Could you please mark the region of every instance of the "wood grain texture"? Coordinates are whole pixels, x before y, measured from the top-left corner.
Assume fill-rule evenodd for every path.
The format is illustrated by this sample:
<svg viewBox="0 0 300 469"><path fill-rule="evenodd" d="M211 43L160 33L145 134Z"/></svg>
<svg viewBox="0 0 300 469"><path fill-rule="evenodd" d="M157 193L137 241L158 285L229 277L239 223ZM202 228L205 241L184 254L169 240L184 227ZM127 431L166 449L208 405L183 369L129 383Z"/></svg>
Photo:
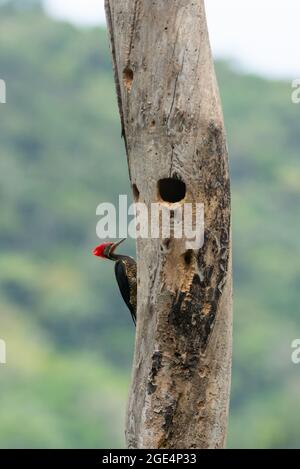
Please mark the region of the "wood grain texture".
<svg viewBox="0 0 300 469"><path fill-rule="evenodd" d="M225 443L228 411L231 367L232 300L230 205L230 187L226 141L222 112L209 42L203 0L106 0L106 9L122 128L125 141L131 182L136 200L148 204L159 201L158 180L171 177L185 182L187 188L185 202L205 204L205 240L203 248L187 255L185 239L159 239L137 240L138 280L138 320L132 382L127 413L126 436L129 448L223 448Z"/></svg>

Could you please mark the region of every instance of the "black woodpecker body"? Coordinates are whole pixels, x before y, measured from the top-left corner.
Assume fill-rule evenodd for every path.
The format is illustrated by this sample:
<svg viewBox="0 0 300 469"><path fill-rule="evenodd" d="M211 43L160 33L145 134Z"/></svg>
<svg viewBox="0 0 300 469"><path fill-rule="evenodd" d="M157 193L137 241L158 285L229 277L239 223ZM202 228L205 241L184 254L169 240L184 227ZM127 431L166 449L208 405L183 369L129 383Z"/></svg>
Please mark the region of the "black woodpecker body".
<svg viewBox="0 0 300 469"><path fill-rule="evenodd" d="M137 296L137 266L135 261L132 257L123 255L115 254L116 248L125 240L122 240L117 243L104 243L94 249L93 254L97 257L110 260L115 262L115 275L122 297L130 311L134 324L136 324Z"/></svg>

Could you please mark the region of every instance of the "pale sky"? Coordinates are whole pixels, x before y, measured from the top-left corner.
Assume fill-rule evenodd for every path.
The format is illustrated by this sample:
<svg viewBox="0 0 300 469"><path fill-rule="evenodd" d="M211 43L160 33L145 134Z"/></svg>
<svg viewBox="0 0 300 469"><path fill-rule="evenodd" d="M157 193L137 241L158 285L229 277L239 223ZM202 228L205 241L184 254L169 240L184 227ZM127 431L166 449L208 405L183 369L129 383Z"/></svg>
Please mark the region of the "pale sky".
<svg viewBox="0 0 300 469"><path fill-rule="evenodd" d="M273 77L300 78L300 50L298 46L300 42L300 0L205 0L211 41L215 58L222 57L231 58L246 70ZM78 25L97 25L105 23L104 6L104 0L46 0L48 11L55 17L69 20Z"/></svg>

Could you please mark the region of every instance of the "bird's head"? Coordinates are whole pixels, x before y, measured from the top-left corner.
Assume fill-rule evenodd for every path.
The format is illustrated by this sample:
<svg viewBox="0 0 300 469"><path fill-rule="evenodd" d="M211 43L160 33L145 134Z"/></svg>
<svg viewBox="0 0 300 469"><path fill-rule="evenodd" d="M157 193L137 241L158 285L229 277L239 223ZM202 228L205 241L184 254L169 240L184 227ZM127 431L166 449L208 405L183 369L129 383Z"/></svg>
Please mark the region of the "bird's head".
<svg viewBox="0 0 300 469"><path fill-rule="evenodd" d="M108 242L109 243L104 243L94 248L92 252L94 256L98 257L103 259L116 260L114 253L116 249L125 239L122 239L116 243Z"/></svg>

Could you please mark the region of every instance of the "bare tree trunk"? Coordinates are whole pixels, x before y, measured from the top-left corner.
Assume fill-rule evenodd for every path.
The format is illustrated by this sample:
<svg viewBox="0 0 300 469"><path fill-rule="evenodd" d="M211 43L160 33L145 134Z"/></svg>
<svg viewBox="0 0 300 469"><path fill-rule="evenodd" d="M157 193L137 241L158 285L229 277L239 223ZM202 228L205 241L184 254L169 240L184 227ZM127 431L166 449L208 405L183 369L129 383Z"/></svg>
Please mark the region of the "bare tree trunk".
<svg viewBox="0 0 300 469"><path fill-rule="evenodd" d="M131 180L135 200L148 204L164 199L171 212L182 202L205 203L205 245L197 252L186 250L185 239L159 239L137 240L138 280L138 320L132 386L128 405L126 435L129 448L223 448L225 443L228 413L231 367L232 299L230 208L230 186L226 143L222 112L210 48L203 0L106 0L106 8L120 112Z"/></svg>

